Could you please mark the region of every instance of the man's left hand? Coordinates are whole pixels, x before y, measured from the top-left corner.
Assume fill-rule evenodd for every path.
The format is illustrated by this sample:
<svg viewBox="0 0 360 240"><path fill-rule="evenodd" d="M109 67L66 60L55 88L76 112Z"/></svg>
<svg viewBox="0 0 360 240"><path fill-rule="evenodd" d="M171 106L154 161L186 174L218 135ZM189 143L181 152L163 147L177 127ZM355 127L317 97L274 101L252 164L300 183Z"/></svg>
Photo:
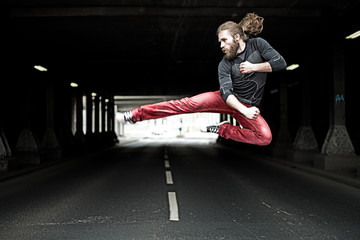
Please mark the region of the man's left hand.
<svg viewBox="0 0 360 240"><path fill-rule="evenodd" d="M248 74L254 72L255 72L255 65L247 61L243 62L240 65L240 71L244 74Z"/></svg>

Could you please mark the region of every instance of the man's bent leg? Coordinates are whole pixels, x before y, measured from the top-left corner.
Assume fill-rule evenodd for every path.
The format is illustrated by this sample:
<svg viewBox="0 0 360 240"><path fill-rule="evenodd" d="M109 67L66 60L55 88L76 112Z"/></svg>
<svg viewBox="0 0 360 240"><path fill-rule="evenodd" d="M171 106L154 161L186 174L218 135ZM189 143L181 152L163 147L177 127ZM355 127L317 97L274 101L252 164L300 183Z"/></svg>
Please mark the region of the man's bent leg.
<svg viewBox="0 0 360 240"><path fill-rule="evenodd" d="M220 127L219 131L219 135L226 139L230 139L241 142L252 144L263 146L270 144L272 140L272 136L271 131L267 123L264 118L260 114L256 120L252 120L248 119L243 115L239 113L232 116L244 127L242 128L229 124L225 124Z"/></svg>

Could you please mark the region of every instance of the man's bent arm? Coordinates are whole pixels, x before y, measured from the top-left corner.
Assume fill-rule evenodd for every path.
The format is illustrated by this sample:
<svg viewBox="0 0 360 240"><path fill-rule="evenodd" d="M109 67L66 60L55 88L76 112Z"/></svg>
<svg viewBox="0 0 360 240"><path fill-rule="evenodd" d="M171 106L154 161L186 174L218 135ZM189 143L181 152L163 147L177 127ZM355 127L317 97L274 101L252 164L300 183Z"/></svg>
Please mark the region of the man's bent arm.
<svg viewBox="0 0 360 240"><path fill-rule="evenodd" d="M247 61L240 64L240 71L245 74L246 74L254 72L272 72L272 68L269 62L257 63L251 63Z"/></svg>
<svg viewBox="0 0 360 240"><path fill-rule="evenodd" d="M249 119L255 120L258 116L260 113L259 109L258 108L254 106L249 108L242 104L235 96L231 94L231 95L228 96L226 100L226 104L231 107L238 111L244 115Z"/></svg>

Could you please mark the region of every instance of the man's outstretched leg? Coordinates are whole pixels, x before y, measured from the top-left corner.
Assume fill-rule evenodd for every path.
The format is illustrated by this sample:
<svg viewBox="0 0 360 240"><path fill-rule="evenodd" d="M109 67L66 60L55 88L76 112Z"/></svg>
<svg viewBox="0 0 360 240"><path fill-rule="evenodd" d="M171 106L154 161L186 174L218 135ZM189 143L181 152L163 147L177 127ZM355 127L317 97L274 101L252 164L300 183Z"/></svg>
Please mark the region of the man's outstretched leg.
<svg viewBox="0 0 360 240"><path fill-rule="evenodd" d="M206 112L225 113L230 114L235 111L227 105L222 99L219 91L214 92L210 92L204 93L188 98L188 97L178 100L174 100L165 102L161 102L153 104L144 105L138 108L122 113L120 121L125 122L130 122L134 123L140 121L155 119L166 117L179 114L191 113L202 112Z"/></svg>

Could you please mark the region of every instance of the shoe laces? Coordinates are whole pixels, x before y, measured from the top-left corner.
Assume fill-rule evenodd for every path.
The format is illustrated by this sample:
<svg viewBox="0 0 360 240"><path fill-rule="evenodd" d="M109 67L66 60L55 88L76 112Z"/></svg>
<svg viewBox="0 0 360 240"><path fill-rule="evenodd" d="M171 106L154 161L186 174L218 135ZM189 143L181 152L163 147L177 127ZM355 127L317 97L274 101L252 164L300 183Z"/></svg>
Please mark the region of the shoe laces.
<svg viewBox="0 0 360 240"><path fill-rule="evenodd" d="M214 133L218 133L219 131L219 126L209 126L207 130L208 130L208 132Z"/></svg>
<svg viewBox="0 0 360 240"><path fill-rule="evenodd" d="M131 111L127 111L125 112L124 113L124 117L125 121L132 123L134 123Z"/></svg>

